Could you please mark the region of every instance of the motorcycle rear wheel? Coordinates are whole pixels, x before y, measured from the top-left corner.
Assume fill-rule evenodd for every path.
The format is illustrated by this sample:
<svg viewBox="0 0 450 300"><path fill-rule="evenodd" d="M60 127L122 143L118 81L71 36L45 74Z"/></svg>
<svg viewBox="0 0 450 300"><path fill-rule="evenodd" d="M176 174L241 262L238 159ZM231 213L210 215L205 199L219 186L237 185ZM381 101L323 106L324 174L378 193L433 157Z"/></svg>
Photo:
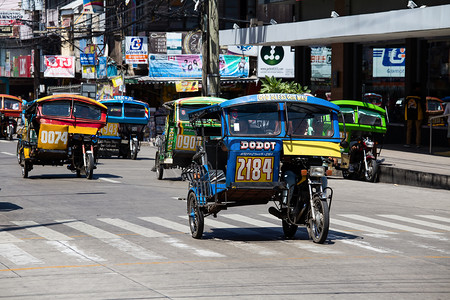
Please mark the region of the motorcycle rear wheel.
<svg viewBox="0 0 450 300"><path fill-rule="evenodd" d="M369 159L367 162L368 169L366 170L365 175L364 177L366 181L371 182L376 182L378 177L378 162L374 159Z"/></svg>
<svg viewBox="0 0 450 300"><path fill-rule="evenodd" d="M323 244L327 238L328 233L329 229L329 210L328 205L326 200L321 200L317 195L313 197L314 210L316 215L314 220L311 213L311 208L308 212L307 224L307 228L309 235L315 243Z"/></svg>

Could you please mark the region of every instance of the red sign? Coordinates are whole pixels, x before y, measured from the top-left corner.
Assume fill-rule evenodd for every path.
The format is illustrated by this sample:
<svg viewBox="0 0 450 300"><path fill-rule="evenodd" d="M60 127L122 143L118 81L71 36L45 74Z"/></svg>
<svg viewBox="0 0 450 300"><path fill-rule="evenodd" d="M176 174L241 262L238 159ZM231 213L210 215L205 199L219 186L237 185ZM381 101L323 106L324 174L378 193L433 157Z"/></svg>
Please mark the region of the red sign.
<svg viewBox="0 0 450 300"><path fill-rule="evenodd" d="M45 63L46 69L44 72L44 77L75 78L75 57L71 56L62 56L54 55L52 56L45 56Z"/></svg>
<svg viewBox="0 0 450 300"><path fill-rule="evenodd" d="M18 60L19 62L19 77L31 77L31 71L30 73L31 63L31 56L29 55L25 56L19 56Z"/></svg>

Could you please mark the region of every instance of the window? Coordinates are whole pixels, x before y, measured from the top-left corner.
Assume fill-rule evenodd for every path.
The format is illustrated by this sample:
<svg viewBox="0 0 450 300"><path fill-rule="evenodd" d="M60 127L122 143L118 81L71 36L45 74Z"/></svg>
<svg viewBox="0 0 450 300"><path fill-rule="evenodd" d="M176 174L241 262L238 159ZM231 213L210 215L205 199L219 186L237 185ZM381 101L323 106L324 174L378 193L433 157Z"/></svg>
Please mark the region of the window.
<svg viewBox="0 0 450 300"><path fill-rule="evenodd" d="M289 135L298 136L321 137L330 137L334 135L332 120L330 112L319 107L307 106L295 103L287 103L287 130Z"/></svg>
<svg viewBox="0 0 450 300"><path fill-rule="evenodd" d="M280 121L280 115L277 103L262 103L257 105L249 104L230 108L228 112L228 119L231 135L260 135L271 136L280 134L281 130Z"/></svg>
<svg viewBox="0 0 450 300"><path fill-rule="evenodd" d="M145 107L141 105L135 104L125 103L124 106L124 116L126 117L145 118L146 116Z"/></svg>
<svg viewBox="0 0 450 300"><path fill-rule="evenodd" d="M380 114L376 112L363 109L359 109L358 113L358 120L359 124L363 125L382 126L382 118Z"/></svg>
<svg viewBox="0 0 450 300"><path fill-rule="evenodd" d="M47 102L42 105L42 114L48 116L52 116L69 117L70 115L71 102L69 101L50 101L52 102Z"/></svg>
<svg viewBox="0 0 450 300"><path fill-rule="evenodd" d="M207 105L184 105L186 106L181 105L179 108L178 113L178 119L181 121L189 121L189 117L188 113L195 110L205 107Z"/></svg>
<svg viewBox="0 0 450 300"><path fill-rule="evenodd" d="M16 100L10 99L5 98L4 101L4 107L5 109L18 110L20 109L20 102Z"/></svg>
<svg viewBox="0 0 450 300"><path fill-rule="evenodd" d="M122 104L120 103L116 104L106 104L106 105L108 109L108 114L109 116L118 117L122 117Z"/></svg>
<svg viewBox="0 0 450 300"><path fill-rule="evenodd" d="M344 120L346 124L355 124L355 115L354 110L353 108L349 108L341 107L341 112L339 115L339 119L338 119L340 123L343 123L343 119Z"/></svg>
<svg viewBox="0 0 450 300"><path fill-rule="evenodd" d="M100 120L101 116L101 110L95 106L76 102L74 105L74 111L73 113L74 117L79 118L94 120Z"/></svg>

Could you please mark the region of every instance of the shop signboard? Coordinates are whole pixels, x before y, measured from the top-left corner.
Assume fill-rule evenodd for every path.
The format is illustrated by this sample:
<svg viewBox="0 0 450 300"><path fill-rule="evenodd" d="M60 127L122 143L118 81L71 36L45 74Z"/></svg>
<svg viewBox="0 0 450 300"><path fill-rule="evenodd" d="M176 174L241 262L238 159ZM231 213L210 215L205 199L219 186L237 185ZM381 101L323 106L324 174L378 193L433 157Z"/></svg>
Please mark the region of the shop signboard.
<svg viewBox="0 0 450 300"><path fill-rule="evenodd" d="M20 25L23 25L23 22L19 20L23 20L24 18L23 12L19 10L18 11L14 11L0 10L0 26Z"/></svg>
<svg viewBox="0 0 450 300"><path fill-rule="evenodd" d="M331 78L331 48L327 47L311 47L311 78Z"/></svg>
<svg viewBox="0 0 450 300"><path fill-rule="evenodd" d="M147 37L127 36L125 43L125 59L127 64L147 64L148 60L148 48Z"/></svg>
<svg viewBox="0 0 450 300"><path fill-rule="evenodd" d="M151 32L149 35L149 53L156 54L201 54L202 45L201 47L202 34L201 31L193 31L189 32L176 33L156 32Z"/></svg>
<svg viewBox="0 0 450 300"><path fill-rule="evenodd" d="M156 78L202 78L202 55L176 55L152 54L149 57L149 77ZM248 57L229 55L219 55L219 61L220 77L232 77L247 78L249 74L249 62Z"/></svg>
<svg viewBox="0 0 450 300"><path fill-rule="evenodd" d="M44 58L45 69L44 73L44 77L65 78L75 78L75 56L46 55Z"/></svg>
<svg viewBox="0 0 450 300"><path fill-rule="evenodd" d="M406 53L405 48L373 48L373 77L405 77L405 61Z"/></svg>
<svg viewBox="0 0 450 300"><path fill-rule="evenodd" d="M31 55L28 55L24 56L20 56L18 57L19 65L19 77L31 77L31 71L30 73L31 65Z"/></svg>
<svg viewBox="0 0 450 300"><path fill-rule="evenodd" d="M254 56L255 58L258 54L258 46L246 45L232 45L227 47L228 54L235 55Z"/></svg>
<svg viewBox="0 0 450 300"><path fill-rule="evenodd" d="M167 54L182 54L182 33L172 32L167 32L166 35L167 40L166 42L167 50Z"/></svg>
<svg viewBox="0 0 450 300"><path fill-rule="evenodd" d="M294 78L295 74L295 52L291 50L291 46L263 46L259 47L258 60L258 76L263 78L266 76L280 78Z"/></svg>

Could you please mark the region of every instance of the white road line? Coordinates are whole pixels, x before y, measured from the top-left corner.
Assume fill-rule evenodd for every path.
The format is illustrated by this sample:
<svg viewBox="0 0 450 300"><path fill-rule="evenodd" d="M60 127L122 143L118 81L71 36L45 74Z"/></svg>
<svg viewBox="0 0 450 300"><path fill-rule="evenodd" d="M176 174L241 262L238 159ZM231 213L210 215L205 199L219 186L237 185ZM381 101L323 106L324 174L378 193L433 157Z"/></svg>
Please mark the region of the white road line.
<svg viewBox="0 0 450 300"><path fill-rule="evenodd" d="M13 244L0 244L0 255L17 265L38 264L42 264L43 262L37 258L24 251L15 245Z"/></svg>
<svg viewBox="0 0 450 300"><path fill-rule="evenodd" d="M98 220L127 230L138 234L143 236L152 238L155 237L167 237L167 235L148 228L119 219L111 218L99 218Z"/></svg>
<svg viewBox="0 0 450 300"><path fill-rule="evenodd" d="M354 240L345 239L341 239L340 242L365 249L368 250L380 253L403 253L401 252L396 250L380 247L375 247L373 246L369 243L364 241Z"/></svg>
<svg viewBox="0 0 450 300"><path fill-rule="evenodd" d="M100 262L105 261L107 260L102 258L96 255L89 255L82 250L80 249L76 246L66 241L47 241L47 245L48 244L54 247L59 251L67 255L75 257L78 261L82 262L83 261L93 261Z"/></svg>
<svg viewBox="0 0 450 300"><path fill-rule="evenodd" d="M397 234L397 233L389 231L387 231L371 227L350 222L344 221L337 219L333 218L331 219L330 220L330 227L334 225L342 226L347 227L354 229L372 233L379 234Z"/></svg>
<svg viewBox="0 0 450 300"><path fill-rule="evenodd" d="M233 229L237 229L239 233L239 234L252 235L262 235L262 234L254 230L245 228L242 228L234 225L219 221L210 219L205 219L205 225L206 225L213 228L227 230Z"/></svg>
<svg viewBox="0 0 450 300"><path fill-rule="evenodd" d="M279 255L280 253L276 251L253 243L241 241L228 241L227 244L229 244L233 246L252 253L263 256L268 256Z"/></svg>
<svg viewBox="0 0 450 300"><path fill-rule="evenodd" d="M203 257L226 257L226 256L216 252L209 250L203 249L199 249L189 245L183 243L179 240L174 238L170 238L166 239L161 239L161 241L167 243L172 246L178 248L188 250L192 252L195 255Z"/></svg>
<svg viewBox="0 0 450 300"><path fill-rule="evenodd" d="M371 218L358 215L350 214L340 214L340 216L341 216L353 219L370 223L373 223L381 226L390 227L397 230L402 230L415 233L422 234L441 234L436 232L421 229L409 226L399 224L390 222L383 221L378 219Z"/></svg>
<svg viewBox="0 0 450 300"><path fill-rule="evenodd" d="M241 222L259 227L279 232L280 230L280 224L276 225L276 224L248 217L243 215L237 214L222 214L221 217L223 217L227 218ZM276 227L278 228L273 228Z"/></svg>
<svg viewBox="0 0 450 300"><path fill-rule="evenodd" d="M16 243L25 242L21 239L20 239L9 233L4 231L0 231L0 243Z"/></svg>
<svg viewBox="0 0 450 300"><path fill-rule="evenodd" d="M6 152L0 152L3 154L10 156L15 156L17 155L12 153Z"/></svg>
<svg viewBox="0 0 450 300"><path fill-rule="evenodd" d="M416 215L423 218L425 218L435 220L437 221L450 222L450 218L448 218L432 215Z"/></svg>
<svg viewBox="0 0 450 300"><path fill-rule="evenodd" d="M70 237L51 229L41 224L37 223L33 221L13 221L11 222L19 226L26 227L26 228L25 229L48 240L60 241L65 240L70 240L74 239Z"/></svg>
<svg viewBox="0 0 450 300"><path fill-rule="evenodd" d="M317 245L310 242L312 241L300 241L292 240L290 241L283 241L283 243L290 245L292 245L300 249L312 252L314 253L326 255L331 254L343 254L341 253L343 252L328 248L326 245Z"/></svg>
<svg viewBox="0 0 450 300"><path fill-rule="evenodd" d="M99 178L100 180L113 183L120 183L122 182L118 181L106 178L100 177Z"/></svg>
<svg viewBox="0 0 450 300"><path fill-rule="evenodd" d="M163 227L169 228L175 231L177 231L185 233L190 233L189 225L187 223L184 225L168 220L158 217L139 217L139 219L153 223Z"/></svg>
<svg viewBox="0 0 450 300"><path fill-rule="evenodd" d="M165 257L159 255L140 246L126 240L117 235L111 233L101 229L85 223L79 221L73 220L57 220L57 222L63 222L67 226L99 239L113 247L122 251L139 259L161 259Z"/></svg>
<svg viewBox="0 0 450 300"><path fill-rule="evenodd" d="M408 222L424 226L436 228L443 230L450 231L450 226L447 226L442 224L430 222L428 222L416 219L404 217L396 215L386 215L382 214L384 215L378 215L387 218Z"/></svg>

